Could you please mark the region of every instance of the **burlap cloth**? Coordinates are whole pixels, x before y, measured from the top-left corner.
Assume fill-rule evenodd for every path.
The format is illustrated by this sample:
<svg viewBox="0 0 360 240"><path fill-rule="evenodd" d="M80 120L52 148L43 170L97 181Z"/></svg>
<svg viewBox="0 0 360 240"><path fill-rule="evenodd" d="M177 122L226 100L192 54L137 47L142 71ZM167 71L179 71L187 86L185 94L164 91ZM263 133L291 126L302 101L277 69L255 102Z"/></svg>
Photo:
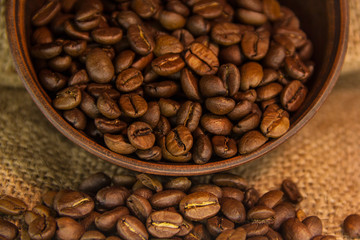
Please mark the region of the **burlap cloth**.
<svg viewBox="0 0 360 240"><path fill-rule="evenodd" d="M336 235L338 239L344 239L341 228L341 223L346 216L356 212L360 214L360 83L358 67L360 62L360 26L357 22L360 14L360 0L350 0L350 13L351 17L349 50L341 77L331 94L314 118L297 134L284 144L264 157L232 170L241 175L262 192L278 187L284 178L291 177L299 186L304 196L304 200L300 205L308 215L317 215L323 220L325 233ZM0 33L0 194L8 194L22 199L31 207L39 202L41 192L48 188L57 189L61 187L76 188L82 179L92 173L102 170L110 175L118 174L127 171L97 158L71 142L56 130L45 118L35 105L26 91L14 70L6 38L4 14L4 0L0 0L1 4Z"/></svg>

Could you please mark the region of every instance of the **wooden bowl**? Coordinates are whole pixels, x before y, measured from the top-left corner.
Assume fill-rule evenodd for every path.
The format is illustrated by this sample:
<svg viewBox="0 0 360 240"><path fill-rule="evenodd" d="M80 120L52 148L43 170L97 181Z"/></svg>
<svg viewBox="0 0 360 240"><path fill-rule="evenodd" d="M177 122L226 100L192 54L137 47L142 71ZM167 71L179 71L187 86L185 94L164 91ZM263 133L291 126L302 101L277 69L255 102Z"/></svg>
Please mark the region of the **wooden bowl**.
<svg viewBox="0 0 360 240"><path fill-rule="evenodd" d="M160 175L184 176L207 174L227 170L255 159L276 148L303 127L314 115L330 93L338 78L346 51L348 35L348 5L347 0L330 1L326 0L303 0L281 1L283 5L290 7L300 19L302 28L313 42L314 46L314 59L316 66L315 71L311 81L312 82L308 96L302 107L291 118L292 125L288 132L281 137L270 141L256 151L250 154L212 162L203 165L148 162L117 154L95 142L72 127L51 105L51 101L39 82L29 54L30 24L30 16L45 0L8 0L6 15L8 36L13 57L16 64L17 71L21 77L26 88L37 105L49 121L63 134L72 141L93 154L116 165L136 171Z"/></svg>

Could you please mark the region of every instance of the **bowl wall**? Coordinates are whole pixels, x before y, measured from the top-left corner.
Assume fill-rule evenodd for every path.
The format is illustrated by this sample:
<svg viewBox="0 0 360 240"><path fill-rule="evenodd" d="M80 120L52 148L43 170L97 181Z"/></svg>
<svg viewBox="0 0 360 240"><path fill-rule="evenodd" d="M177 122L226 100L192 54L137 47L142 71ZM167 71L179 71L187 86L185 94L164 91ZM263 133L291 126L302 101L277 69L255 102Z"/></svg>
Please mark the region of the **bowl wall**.
<svg viewBox="0 0 360 240"><path fill-rule="evenodd" d="M49 121L63 134L72 141L93 154L112 163L135 171L161 175L170 175L174 176L207 174L227 170L255 159L274 149L293 135L311 119L324 101L335 84L339 75L346 51L348 28L348 7L347 0L305 0L279 1L284 5L290 7L300 19L302 27L314 44L314 60L316 65L314 74L310 80L310 89L308 97L301 108L291 118L292 125L288 132L278 139L270 141L256 151L250 154L212 162L203 165L147 162L117 154L98 144L72 127L62 117L51 105L51 100L38 81L28 50L30 35L30 16L45 0L8 0L6 13L8 37L11 49L17 70L33 100Z"/></svg>

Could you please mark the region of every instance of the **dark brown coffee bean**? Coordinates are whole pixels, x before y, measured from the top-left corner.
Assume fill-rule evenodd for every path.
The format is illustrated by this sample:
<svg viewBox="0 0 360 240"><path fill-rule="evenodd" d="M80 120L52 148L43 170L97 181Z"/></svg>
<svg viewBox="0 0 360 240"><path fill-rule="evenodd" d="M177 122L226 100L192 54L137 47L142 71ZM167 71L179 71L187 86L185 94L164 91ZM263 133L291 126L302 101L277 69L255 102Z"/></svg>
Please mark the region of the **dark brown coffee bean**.
<svg viewBox="0 0 360 240"><path fill-rule="evenodd" d="M193 160L195 163L196 164L204 164L208 162L211 158L212 154L212 145L209 137L205 135L202 135L196 139L193 148Z"/></svg>
<svg viewBox="0 0 360 240"><path fill-rule="evenodd" d="M237 66L241 64L244 60L244 57L241 52L239 45L231 45L231 46L223 48L220 50L219 55L220 62L225 63L229 63L233 64Z"/></svg>
<svg viewBox="0 0 360 240"><path fill-rule="evenodd" d="M83 235L85 231L84 227L73 219L69 217L63 217L56 219L57 228L56 233L56 238L59 239L63 240L68 239L79 239Z"/></svg>
<svg viewBox="0 0 360 240"><path fill-rule="evenodd" d="M233 64L229 63L227 64L221 65L218 72L218 75L223 82L229 96L234 96L238 91L240 87L240 74L239 69Z"/></svg>
<svg viewBox="0 0 360 240"><path fill-rule="evenodd" d="M168 76L175 73L179 72L183 67L184 69L185 64L180 55L179 54L175 54L169 53L171 54L166 54L161 56L157 58L152 61L152 68L155 72L156 73L161 76Z"/></svg>
<svg viewBox="0 0 360 240"><path fill-rule="evenodd" d="M186 195L185 193L179 190L165 190L155 194L150 198L150 202L153 207L157 209L162 209L170 207L174 207L178 205L183 197L187 196Z"/></svg>
<svg viewBox="0 0 360 240"><path fill-rule="evenodd" d="M144 115L148 109L147 103L146 103L145 99L140 96L136 94L126 94L121 96L119 100L119 104L122 111L126 116L133 118L138 118Z"/></svg>
<svg viewBox="0 0 360 240"><path fill-rule="evenodd" d="M282 183L282 189L286 196L290 201L294 203L298 203L302 201L303 199L303 198L296 184L290 179L285 179Z"/></svg>
<svg viewBox="0 0 360 240"><path fill-rule="evenodd" d="M240 71L241 78L240 85L241 90L245 91L249 89L250 88L257 87L260 83L263 77L263 67L259 64L256 62L249 62L241 66Z"/></svg>
<svg viewBox="0 0 360 240"><path fill-rule="evenodd" d="M156 44L154 50L154 54L159 57L160 56L168 54L179 54L183 51L184 47L180 41L180 40L173 36L169 35L162 35L164 36L159 36L156 40Z"/></svg>
<svg viewBox="0 0 360 240"><path fill-rule="evenodd" d="M143 0L133 0L135 1L131 1L131 7L140 17L144 18L148 18L154 15L158 10L160 6L159 7L159 2L154 0L147 1Z"/></svg>
<svg viewBox="0 0 360 240"><path fill-rule="evenodd" d="M244 198L243 202L245 206L247 209L251 209L252 207L256 205L260 197L258 191L254 188L251 187L251 188L246 189L244 196Z"/></svg>
<svg viewBox="0 0 360 240"><path fill-rule="evenodd" d="M120 206L105 212L95 218L95 224L97 228L98 229L102 231L107 232L114 230L116 230L115 229L118 219L122 217L123 216L129 215L130 212L129 211L126 207L122 206Z"/></svg>
<svg viewBox="0 0 360 240"><path fill-rule="evenodd" d="M113 120L109 120L104 118L96 118L94 121L96 127L103 133L112 133L112 134L121 132L127 128L127 124L125 122L118 119Z"/></svg>
<svg viewBox="0 0 360 240"><path fill-rule="evenodd" d="M169 180L165 185L165 189L170 189L179 190L185 192L190 188L192 183L191 182L187 177L180 177Z"/></svg>
<svg viewBox="0 0 360 240"><path fill-rule="evenodd" d="M336 240L336 237L331 235L320 235L315 237L311 240Z"/></svg>
<svg viewBox="0 0 360 240"><path fill-rule="evenodd" d="M252 112L242 119L235 125L234 124L233 130L232 128L233 133L240 135L245 133L258 127L260 123L261 117L258 112Z"/></svg>
<svg viewBox="0 0 360 240"><path fill-rule="evenodd" d="M220 187L212 184L197 184L199 185L194 185L189 191L189 193L200 192L207 192L212 194L218 198L218 199L222 198L222 191Z"/></svg>
<svg viewBox="0 0 360 240"><path fill-rule="evenodd" d="M117 223L117 231L120 236L124 239L145 240L149 239L148 233L145 227L142 222L135 217L130 215L127 215L120 218Z"/></svg>
<svg viewBox="0 0 360 240"><path fill-rule="evenodd" d="M241 42L242 49L245 56L251 60L259 60L263 58L264 58L267 53L269 48L270 38L270 32L266 31L248 31L244 33L243 38Z"/></svg>
<svg viewBox="0 0 360 240"><path fill-rule="evenodd" d="M122 186L130 188L136 181L136 177L131 175L117 174L112 177L112 181L115 186Z"/></svg>
<svg viewBox="0 0 360 240"><path fill-rule="evenodd" d="M144 26L140 24L134 24L129 26L127 33L127 37L131 47L135 52L141 55L147 55L154 50L155 42L153 38L146 28L144 28Z"/></svg>
<svg viewBox="0 0 360 240"><path fill-rule="evenodd" d="M183 103L177 113L177 117L176 121L177 125L183 125L188 128L191 133L195 130L199 123L202 112L202 109L200 104L195 102L187 101Z"/></svg>
<svg viewBox="0 0 360 240"><path fill-rule="evenodd" d="M190 44L185 54L185 61L190 68L200 75L208 75L215 74L217 71L219 67L219 62L215 54L208 48L202 44L198 43L194 43Z"/></svg>
<svg viewBox="0 0 360 240"><path fill-rule="evenodd" d="M160 161L162 158L162 152L160 147L159 146L155 146L151 148L146 150L138 150L135 152L137 156L141 159L149 161L151 160L156 161Z"/></svg>
<svg viewBox="0 0 360 240"><path fill-rule="evenodd" d="M199 87L202 97L207 97L226 96L228 92L228 89L227 89L224 81L220 78L216 76L212 75L206 75L201 78L199 82Z"/></svg>
<svg viewBox="0 0 360 240"><path fill-rule="evenodd" d="M168 238L172 237L178 233L183 222L183 218L182 217L179 213L167 211L156 211L152 213L151 213L146 222L146 226L148 231L152 236L162 238Z"/></svg>
<svg viewBox="0 0 360 240"><path fill-rule="evenodd" d="M64 111L63 114L64 119L70 123L73 127L79 130L83 130L86 128L87 120L86 116L85 115L82 111L77 108L75 108L73 109Z"/></svg>
<svg viewBox="0 0 360 240"><path fill-rule="evenodd" d="M216 239L217 240L245 240L246 238L246 231L241 227L239 227L235 229L228 229L222 232Z"/></svg>
<svg viewBox="0 0 360 240"><path fill-rule="evenodd" d="M13 240L17 237L18 233L18 228L12 223L6 220L0 219L0 237L5 240Z"/></svg>
<svg viewBox="0 0 360 240"><path fill-rule="evenodd" d="M280 98L282 104L285 109L292 112L295 111L300 108L300 107L303 103L305 100L308 91L306 87L298 80L293 80L286 86L285 87L282 92Z"/></svg>
<svg viewBox="0 0 360 240"><path fill-rule="evenodd" d="M110 58L107 55L103 50L97 48L92 50L91 50L88 54L86 58L86 67L90 78L94 81L98 83L107 83L111 81L114 75L115 70Z"/></svg>
<svg viewBox="0 0 360 240"><path fill-rule="evenodd" d="M116 81L116 85L117 89L123 92L130 92L138 88L143 82L143 77L142 73L138 70L134 68L128 68L120 73L117 77Z"/></svg>
<svg viewBox="0 0 360 240"><path fill-rule="evenodd" d="M146 123L142 122L133 122L128 128L127 132L128 138L131 144L138 149L144 150L149 149L154 146L155 140L155 136L151 127L151 126Z"/></svg>
<svg viewBox="0 0 360 240"><path fill-rule="evenodd" d="M135 194L144 198L148 200L149 199L151 198L153 194L152 190L144 186L139 188L138 188L134 190L134 187L133 190L133 194ZM137 183L140 183L142 185L140 181L137 181ZM134 185L135 187L135 184Z"/></svg>
<svg viewBox="0 0 360 240"><path fill-rule="evenodd" d="M232 198L222 198L221 201L221 211L224 215L227 218L233 222L241 224L245 222L246 218L246 212L242 202Z"/></svg>
<svg viewBox="0 0 360 240"><path fill-rule="evenodd" d="M273 82L266 85L259 87L256 89L257 95L257 100L259 101L263 101L271 99L277 96L282 92L283 88L284 87L280 84L275 82Z"/></svg>
<svg viewBox="0 0 360 240"><path fill-rule="evenodd" d="M116 135L108 134L108 133L104 135L104 140L107 147L113 151L118 153L121 154L130 154L135 152L136 150L136 148L130 144L126 138L124 136L120 135Z"/></svg>
<svg viewBox="0 0 360 240"><path fill-rule="evenodd" d="M234 139L228 137L222 136L214 136L212 139L212 143L214 151L214 153L218 156L222 158L230 158L234 156L237 152L237 145Z"/></svg>
<svg viewBox="0 0 360 240"><path fill-rule="evenodd" d="M130 193L125 187L109 186L111 187L107 187L103 188L97 192L96 196L96 200L100 207L107 209L111 209L125 204L126 200L130 194Z"/></svg>
<svg viewBox="0 0 360 240"><path fill-rule="evenodd" d="M150 83L145 85L144 88L145 93L150 97L159 98L169 98L176 94L179 88L177 84L175 82L171 81L162 81L160 82Z"/></svg>
<svg viewBox="0 0 360 240"><path fill-rule="evenodd" d="M159 102L158 103L160 110L161 115L165 116L166 117L175 117L178 112L180 107L180 103L171 99L160 98Z"/></svg>
<svg viewBox="0 0 360 240"><path fill-rule="evenodd" d="M69 86L73 86L78 85L87 84L90 80L87 73L85 69L83 69L76 71L69 79L68 84Z"/></svg>
<svg viewBox="0 0 360 240"><path fill-rule="evenodd" d="M247 220L248 220L251 222L272 223L273 221L273 219L275 215L275 211L272 209L266 206L258 205L248 210L247 215Z"/></svg>
<svg viewBox="0 0 360 240"><path fill-rule="evenodd" d="M205 101L205 105L208 110L212 113L218 115L225 115L232 111L233 110L235 106L235 102L233 99L224 97L214 97L210 98L207 98Z"/></svg>
<svg viewBox="0 0 360 240"><path fill-rule="evenodd" d="M312 237L314 237L322 234L322 222L319 217L315 216L310 216L306 218L302 221L302 222L308 229L312 235Z"/></svg>
<svg viewBox="0 0 360 240"><path fill-rule="evenodd" d="M312 236L310 232L307 227L296 218L292 218L287 220L282 224L282 235L284 239L285 240L293 239L294 240L303 240L307 239L310 240Z"/></svg>
<svg viewBox="0 0 360 240"><path fill-rule="evenodd" d="M177 29L179 30L175 30L172 34L172 36L176 37L182 44L185 48L186 47L191 43L194 41L194 37L192 35L188 30L184 29Z"/></svg>
<svg viewBox="0 0 360 240"><path fill-rule="evenodd" d="M305 65L299 57L300 56L295 55L294 57L286 57L284 62L285 64L285 69L288 75L291 77L295 79L304 80L308 78L310 74L310 72L306 65Z"/></svg>
<svg viewBox="0 0 360 240"><path fill-rule="evenodd" d="M171 31L183 28L184 27L186 23L186 19L181 15L175 12L167 11L164 10L160 12L159 19L159 23L167 30Z"/></svg>
<svg viewBox="0 0 360 240"><path fill-rule="evenodd" d="M274 218L274 222L271 225L271 226L274 230L278 230L282 224L282 223L291 218L295 218L295 210L292 204L288 202L282 202L273 208L273 209L275 212Z"/></svg>
<svg viewBox="0 0 360 240"><path fill-rule="evenodd" d="M81 240L104 240L106 239L105 235L98 231L92 230L93 231L88 231L84 233L80 239Z"/></svg>
<svg viewBox="0 0 360 240"><path fill-rule="evenodd" d="M53 105L56 109L63 110L70 110L78 106L81 102L81 92L79 88L77 87L68 87L56 93L56 96L54 100L53 98Z"/></svg>
<svg viewBox="0 0 360 240"><path fill-rule="evenodd" d="M61 6L58 0L48 0L40 7L42 8L38 9L32 17L31 21L34 26L43 26L49 23L56 15L61 9Z"/></svg>
<svg viewBox="0 0 360 240"><path fill-rule="evenodd" d="M347 216L344 221L343 224L343 229L345 234L352 238L355 238L360 237L360 215L356 214L352 214L348 216Z"/></svg>
<svg viewBox="0 0 360 240"><path fill-rule="evenodd" d="M120 24L123 28L128 29L129 26L135 24L141 24L142 22L141 18L134 12L132 11L127 10L125 11L121 11L121 15L120 13L115 14L116 21Z"/></svg>
<svg viewBox="0 0 360 240"><path fill-rule="evenodd" d="M52 32L46 27L38 27L40 28L36 28L32 34L31 39L31 40L34 45L39 44L43 44L50 43L54 41Z"/></svg>
<svg viewBox="0 0 360 240"><path fill-rule="evenodd" d="M156 102L147 102L148 108L144 115L140 117L140 120L147 123L154 129L156 127L160 120L160 108L158 103Z"/></svg>
<svg viewBox="0 0 360 240"><path fill-rule="evenodd" d="M232 198L241 202L244 200L244 192L234 187L222 187L222 197L225 198Z"/></svg>
<svg viewBox="0 0 360 240"><path fill-rule="evenodd" d="M191 15L187 20L186 27L192 35L197 36L207 35L211 28L209 21L206 20L206 19L199 15ZM186 44L185 46L187 46Z"/></svg>
<svg viewBox="0 0 360 240"><path fill-rule="evenodd" d="M42 203L48 207L51 208L53 208L53 202L55 197L57 193L57 191L47 190L49 191L46 191L41 195Z"/></svg>
<svg viewBox="0 0 360 240"><path fill-rule="evenodd" d="M266 137L277 138L281 136L287 132L290 126L289 114L278 106L279 105L273 104L267 107L263 115L263 116L260 127L261 130Z"/></svg>
<svg viewBox="0 0 360 240"><path fill-rule="evenodd" d="M178 0L170 0L172 1L168 1L166 5L166 9L169 11L172 11L177 13L185 17L186 17L190 14L190 10L189 9L185 4Z"/></svg>
<svg viewBox="0 0 360 240"><path fill-rule="evenodd" d="M268 18L272 21L275 21L280 19L284 16L283 15L281 12L280 5L278 1L276 0L265 0L264 3L263 8L264 6L264 12Z"/></svg>
<svg viewBox="0 0 360 240"><path fill-rule="evenodd" d="M123 35L121 28L112 27L108 27L106 28L99 28L92 31L91 34L92 37L95 42L106 45L110 45L115 44L121 40Z"/></svg>
<svg viewBox="0 0 360 240"><path fill-rule="evenodd" d="M253 103L249 101L245 100L237 103L234 108L231 112L227 114L228 118L233 121L238 121L246 116L252 111Z"/></svg>
<svg viewBox="0 0 360 240"><path fill-rule="evenodd" d="M296 50L296 48L294 44L288 36L282 35L273 35L273 38L276 43L282 46L285 50L285 55L288 56L293 56Z"/></svg>
<svg viewBox="0 0 360 240"><path fill-rule="evenodd" d="M250 89L244 92L241 91L234 94L233 98L236 102L247 101L251 103L251 102L255 102L255 101L257 98L257 94L255 89Z"/></svg>
<svg viewBox="0 0 360 240"><path fill-rule="evenodd" d="M119 73L124 70L130 67L132 64L135 58L135 54L133 51L129 50L125 50L125 51L120 52L118 56L116 57L114 65L115 65L116 74L117 73Z"/></svg>
<svg viewBox="0 0 360 240"><path fill-rule="evenodd" d="M275 30L274 35L278 35L285 36L290 39L290 41L294 44L296 48L298 48L302 46L306 43L307 39L306 35L303 31L298 28L299 29L295 29L283 27L280 27Z"/></svg>
<svg viewBox="0 0 360 240"><path fill-rule="evenodd" d="M145 174L140 174L135 177L142 183L142 184L150 189L155 190L153 191L159 192L163 190L163 187L160 181L152 176Z"/></svg>
<svg viewBox="0 0 360 240"><path fill-rule="evenodd" d="M134 215L142 221L145 222L148 217L152 211L152 207L147 199L137 194L131 194L127 199L126 204L127 206Z"/></svg>
<svg viewBox="0 0 360 240"><path fill-rule="evenodd" d="M234 223L223 217L215 216L207 220L206 225L207 228L210 234L215 237L222 233L224 231L230 229L234 229Z"/></svg>
<svg viewBox="0 0 360 240"><path fill-rule="evenodd" d="M220 116L209 114L204 114L201 118L200 122L202 127L207 131L213 134L218 135L229 135L231 131L233 126L232 124L228 118L224 116Z"/></svg>
<svg viewBox="0 0 360 240"><path fill-rule="evenodd" d="M59 72L63 72L69 69L70 66L72 62L72 58L69 56L67 55L61 56L62 55L55 57L48 61L48 66L53 70Z"/></svg>
<svg viewBox="0 0 360 240"><path fill-rule="evenodd" d="M172 155L176 156L183 155L190 151L192 147L193 143L193 137L191 133L187 127L180 125L170 131L166 136L165 142L166 146L166 148Z"/></svg>
<svg viewBox="0 0 360 240"><path fill-rule="evenodd" d="M17 198L11 196L5 195L1 195L0 198L0 213L10 215L19 215L26 211L27 207L27 205L21 200Z"/></svg>
<svg viewBox="0 0 360 240"><path fill-rule="evenodd" d="M236 14L241 23L252 25L259 26L265 23L267 19L266 15L262 13L242 8L238 8L240 9L237 9Z"/></svg>
<svg viewBox="0 0 360 240"><path fill-rule="evenodd" d="M266 234L268 232L269 228L270 227L266 224L262 223L250 223L240 226L246 231L247 235L247 239L251 238L252 239L251 237L261 236Z"/></svg>
<svg viewBox="0 0 360 240"><path fill-rule="evenodd" d="M74 191L70 190L60 190L56 195L54 199L54 208L58 213L61 216L71 217L75 219L81 218L85 216L91 212L94 208L94 202L91 198L91 197L84 193Z"/></svg>
<svg viewBox="0 0 360 240"><path fill-rule="evenodd" d="M82 192L87 193L92 195L97 193L96 192L105 187L110 185L111 183L111 179L109 176L102 172L98 172L96 173L91 175L82 181L79 186L79 190Z"/></svg>
<svg viewBox="0 0 360 240"><path fill-rule="evenodd" d="M276 69L279 69L280 67L283 63L286 56L286 49L281 45L276 43L272 43L264 59L264 64L268 67Z"/></svg>
<svg viewBox="0 0 360 240"><path fill-rule="evenodd" d="M164 137L170 132L171 128L171 127L170 123L166 117L162 116L160 116L160 119L158 124L154 130L154 132L158 141L163 137Z"/></svg>
<svg viewBox="0 0 360 240"><path fill-rule="evenodd" d="M100 113L97 107L97 105L94 98L88 94L84 91L82 91L82 99L80 105L80 109L89 117L94 119L100 116Z"/></svg>
<svg viewBox="0 0 360 240"><path fill-rule="evenodd" d="M83 225L85 230L95 229L96 228L95 223L95 221L96 217L100 216L100 213L96 212L97 211L93 211L89 214L79 222L82 226Z"/></svg>
<svg viewBox="0 0 360 240"><path fill-rule="evenodd" d="M263 195L259 200L257 204L258 205L262 205L266 206L270 208L273 208L282 201L282 198L284 194L282 191L278 190L271 190Z"/></svg>
<svg viewBox="0 0 360 240"><path fill-rule="evenodd" d="M238 142L238 149L240 154L247 154L252 152L256 150L266 143L266 141L269 139L263 135L263 134L256 130L254 130L246 133L242 136Z"/></svg>
<svg viewBox="0 0 360 240"><path fill-rule="evenodd" d="M31 53L32 56L39 59L43 59L48 60L60 55L62 51L62 43L58 41L53 42L44 44L38 44L34 46L30 49Z"/></svg>
<svg viewBox="0 0 360 240"><path fill-rule="evenodd" d="M205 1L207 0L203 0L199 1L192 6L192 12L195 14L197 14L205 18L211 19L219 17L222 13L223 9L223 6L221 2L217 0Z"/></svg>
<svg viewBox="0 0 360 240"><path fill-rule="evenodd" d="M104 116L110 119L114 119L118 118L121 114L121 112L118 105L115 100L111 98L109 94L105 93L102 93L99 97L97 101L97 107L100 113Z"/></svg>
<svg viewBox="0 0 360 240"><path fill-rule="evenodd" d="M70 39L81 40L89 41L91 40L89 32L83 31L78 30L78 26L74 26L76 25L71 21L70 20L66 20L63 24L64 31L68 37L72 38ZM96 24L98 23L96 22L95 22Z"/></svg>
<svg viewBox="0 0 360 240"><path fill-rule="evenodd" d="M44 69L39 72L39 80L42 85L46 90L51 91L57 91L61 89L65 86L67 82L67 78L63 75L60 73L54 72L50 70L46 69Z"/></svg>
<svg viewBox="0 0 360 240"><path fill-rule="evenodd" d="M181 72L181 77L180 82L181 80L181 85L182 89L186 96L189 100L200 101L201 99L200 93L199 90L198 81L191 71L186 68L184 68Z"/></svg>
<svg viewBox="0 0 360 240"><path fill-rule="evenodd" d="M241 34L240 29L236 24L232 23L222 22L224 23L219 23L212 27L211 36L213 40L217 43L221 45L228 46L236 44L240 42L241 38Z"/></svg>
<svg viewBox="0 0 360 240"><path fill-rule="evenodd" d="M214 216L218 213L220 209L220 205L216 196L210 193L206 192L195 192L184 197L181 201L179 205L180 212L187 218L193 221L200 221Z"/></svg>
<svg viewBox="0 0 360 240"><path fill-rule="evenodd" d="M28 233L31 239L38 240L48 240L52 239L55 235L56 228L56 220L52 217L48 217L46 218L42 217L38 217L30 223L28 230Z"/></svg>

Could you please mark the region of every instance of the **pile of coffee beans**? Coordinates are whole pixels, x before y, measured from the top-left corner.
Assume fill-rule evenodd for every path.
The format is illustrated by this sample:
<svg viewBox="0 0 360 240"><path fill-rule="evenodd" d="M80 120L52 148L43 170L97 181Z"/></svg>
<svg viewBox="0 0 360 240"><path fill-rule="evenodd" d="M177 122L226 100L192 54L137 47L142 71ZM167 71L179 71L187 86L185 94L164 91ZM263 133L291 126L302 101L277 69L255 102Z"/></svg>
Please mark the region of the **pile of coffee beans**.
<svg viewBox="0 0 360 240"><path fill-rule="evenodd" d="M116 175L111 178L103 173L96 173L83 180L79 187L79 191L71 190L47 191L42 195L42 204L37 205L30 211L21 200L8 196L0 196L0 213L15 215L23 215L24 224L20 232L21 239L32 239L36 240L59 239L88 240L92 239L105 240L133 240L162 239L209 240L213 239L222 240L282 240L335 240L334 236L322 235L322 222L317 216L306 216L305 212L295 206L303 199L295 183L288 179L284 180L281 186L281 190L272 190L260 196L259 192L248 184L246 180L236 175L228 173L222 173L213 175L210 182L200 183L198 178L190 179L185 177L171 178L157 178L151 175L141 174L135 176L129 175ZM18 234L18 228L13 224L4 220L0 220L0 239L15 239ZM345 219L344 229L352 234L359 234L359 215Z"/></svg>
<svg viewBox="0 0 360 240"><path fill-rule="evenodd" d="M301 29L299 20L291 10L279 4L276 0L82 0L46 0L43 6L36 10L31 19L32 27L30 51L37 71L39 80L51 99L53 107L75 128L114 152L149 161L191 162L202 165L210 160L225 159L255 151L270 139L278 138L287 132L290 127L290 114L298 110L306 98L308 90L305 84L314 71L314 64L311 60L313 45Z"/></svg>

